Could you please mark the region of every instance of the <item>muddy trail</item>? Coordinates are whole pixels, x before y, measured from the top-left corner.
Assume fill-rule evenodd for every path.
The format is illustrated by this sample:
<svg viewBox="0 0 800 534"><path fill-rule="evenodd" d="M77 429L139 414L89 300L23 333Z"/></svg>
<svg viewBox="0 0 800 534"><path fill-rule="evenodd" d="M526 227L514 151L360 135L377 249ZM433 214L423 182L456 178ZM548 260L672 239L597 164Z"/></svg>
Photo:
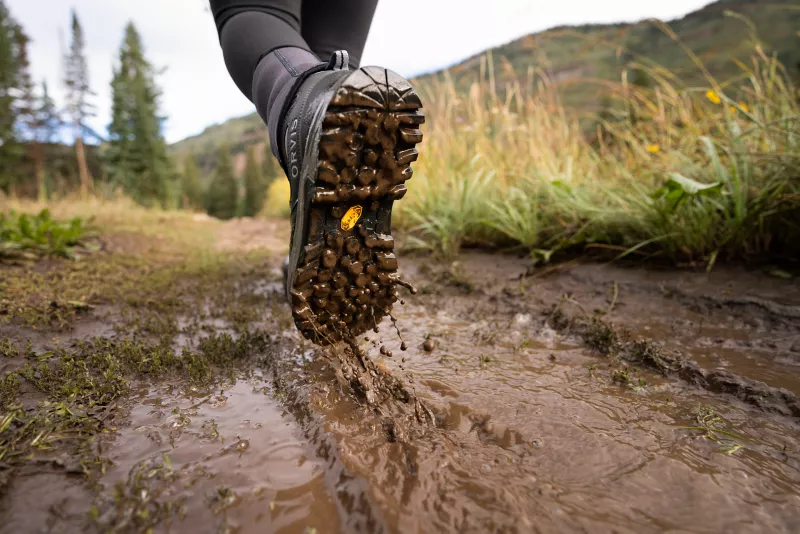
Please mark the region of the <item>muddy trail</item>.
<svg viewBox="0 0 800 534"><path fill-rule="evenodd" d="M286 224L248 220L220 223L200 219L175 223L188 234L209 236L174 256L176 240L145 238L142 231L107 231L104 250L78 267L62 262L2 266L0 303L1 400L0 429L0 532L391 532L798 532L800 521L800 288L798 282L738 268L716 268L711 274L574 262L532 269L529 260L498 254L466 253L454 264L401 254L400 275L420 290L394 306L395 324L388 318L352 346L315 347L296 332L279 280Z"/></svg>

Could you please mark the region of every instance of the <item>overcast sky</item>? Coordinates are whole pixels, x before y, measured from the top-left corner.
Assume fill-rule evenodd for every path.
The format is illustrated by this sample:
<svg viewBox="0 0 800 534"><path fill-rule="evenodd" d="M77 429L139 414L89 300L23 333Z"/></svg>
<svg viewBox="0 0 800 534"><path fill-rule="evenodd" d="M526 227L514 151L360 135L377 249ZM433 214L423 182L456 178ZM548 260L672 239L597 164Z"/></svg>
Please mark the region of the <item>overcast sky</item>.
<svg viewBox="0 0 800 534"><path fill-rule="evenodd" d="M163 90L161 112L168 117L164 134L170 143L200 132L208 125L251 112L253 106L236 88L225 69L212 18L206 0L16 0L5 0L12 13L33 40L30 49L33 76L38 81L45 78L57 102L62 103L60 51L69 38L69 8L75 7L85 30L89 68L98 114L90 123L96 131L105 134L110 114L110 82L125 24L132 19L142 36L148 59L158 67L167 68L157 81ZM666 19L677 18L706 4L711 0L672 0L666 1L608 0L380 0L361 64L386 66L408 77L451 64L489 47L504 43L526 34L565 24L635 21L651 17Z"/></svg>

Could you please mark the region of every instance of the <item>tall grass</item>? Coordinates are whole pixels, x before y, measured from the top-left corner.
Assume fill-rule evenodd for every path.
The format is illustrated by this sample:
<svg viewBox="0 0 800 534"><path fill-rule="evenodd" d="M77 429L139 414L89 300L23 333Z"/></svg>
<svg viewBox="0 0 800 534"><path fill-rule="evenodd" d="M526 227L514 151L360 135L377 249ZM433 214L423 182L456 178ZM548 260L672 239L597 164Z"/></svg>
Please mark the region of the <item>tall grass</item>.
<svg viewBox="0 0 800 534"><path fill-rule="evenodd" d="M670 72L653 65L635 65L652 79L650 87L633 86L623 79L603 86L612 103L590 132L559 101L557 88L544 77L509 83L500 93L492 76L475 82L467 93L458 92L448 75L421 87L427 118L425 150L416 165L413 186L399 208L397 222L417 236L412 242L451 257L461 246L485 242L524 249L546 257L554 251L590 246L607 248L628 254L666 257L674 261L706 262L709 267L720 257L798 253L800 240L800 107L797 90L778 62L756 48L750 65L740 64L742 77L724 84L706 73L707 87L685 87Z"/></svg>

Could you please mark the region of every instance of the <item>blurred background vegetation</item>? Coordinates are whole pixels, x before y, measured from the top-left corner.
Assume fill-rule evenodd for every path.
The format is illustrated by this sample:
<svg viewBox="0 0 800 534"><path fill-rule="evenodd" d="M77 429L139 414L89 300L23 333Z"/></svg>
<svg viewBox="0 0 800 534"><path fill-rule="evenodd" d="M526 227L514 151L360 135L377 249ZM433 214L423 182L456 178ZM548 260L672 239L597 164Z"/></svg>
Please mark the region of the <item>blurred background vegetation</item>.
<svg viewBox="0 0 800 534"><path fill-rule="evenodd" d="M556 28L524 37L414 80L423 96L427 118L426 139L410 190L397 212L396 223L412 233L410 244L449 257L468 245L523 248L536 259L548 259L553 253L588 246L642 257L663 256L679 262L705 262L709 267L720 258L797 254L800 231L800 114L797 85L800 74L800 8L795 0L719 0L678 20ZM68 106L56 110L46 88L30 78L25 31L0 0L0 193L12 198L55 199L91 195L105 197L124 195L145 206L202 211L219 218L288 215L288 184L267 145L266 130L256 114L230 120L170 146L164 142L157 75L144 53L140 35L131 23L126 27L114 69L112 121L104 137L84 125L93 112L92 90L87 81L84 37L77 12L72 12L70 46L63 59Z"/></svg>

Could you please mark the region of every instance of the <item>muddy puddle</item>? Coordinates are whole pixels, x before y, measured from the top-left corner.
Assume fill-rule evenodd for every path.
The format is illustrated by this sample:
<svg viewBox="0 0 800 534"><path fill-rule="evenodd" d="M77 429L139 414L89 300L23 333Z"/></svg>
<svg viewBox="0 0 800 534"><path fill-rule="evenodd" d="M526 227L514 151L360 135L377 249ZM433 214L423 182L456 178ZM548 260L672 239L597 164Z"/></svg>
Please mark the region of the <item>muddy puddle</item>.
<svg viewBox="0 0 800 534"><path fill-rule="evenodd" d="M645 532L668 530L711 532L793 531L800 527L800 459L797 448L800 432L792 421L768 418L744 405L639 370L627 385L614 382L604 362L546 330L533 332L527 315L515 315L502 322L491 316L471 323L440 310L433 322L424 309L409 306L397 316L414 348L429 334L439 347L431 353L415 348L406 352L406 362L386 361L388 368L399 371L401 365L412 372L417 392L439 407L441 429L419 450L415 503L398 516L397 530L425 530L425 525L436 525L435 531L552 532L556 531ZM721 433L708 432L697 420L705 413L713 413ZM394 349L399 342L383 340Z"/></svg>
<svg viewBox="0 0 800 534"><path fill-rule="evenodd" d="M320 460L293 418L275 397L269 381L256 374L223 386L214 393L188 392L166 386L142 392L130 414L130 425L121 429L108 457L114 464L100 483L108 490L117 489L108 499L116 501L109 509L109 517L99 516L99 523L124 531L127 526L124 517L153 509L156 502L162 506L172 502L174 511L166 521L173 532L278 532L283 533L338 532L339 514L324 480L326 464Z"/></svg>
<svg viewBox="0 0 800 534"><path fill-rule="evenodd" d="M607 309L616 290L617 298L609 317L637 335L668 343L708 369L718 368L800 394L800 284L795 281L770 277L758 272L721 268L709 274L613 268L609 266L583 265L559 274L538 287L542 294L554 296L555 292L571 295L587 309Z"/></svg>
<svg viewBox="0 0 800 534"><path fill-rule="evenodd" d="M387 321L361 345L384 368L398 377L436 413L436 427L399 437L391 410L377 409L353 417L353 403L328 394L322 410L349 472L368 480L368 496L383 530L398 532L657 532L667 530L694 532L793 532L800 528L800 430L796 418L777 416L727 394L596 353L574 337L553 329L543 315L554 303L568 301L577 315L598 314L635 338L643 336L710 370L724 368L742 378L765 382L760 387L800 391L800 376L792 347L798 338L798 324L792 321L800 300L794 284L739 272L704 275L640 272L594 265L569 268L541 280L519 278L524 270L514 260L476 255L446 288L412 266L406 276L424 290L394 312L409 350L401 351L401 341ZM385 347L393 356L382 356L378 348Z"/></svg>
<svg viewBox="0 0 800 534"><path fill-rule="evenodd" d="M15 486L24 490L2 500L3 532L21 532L34 523L20 512L38 485L46 484L69 497L41 499L48 518L73 509L72 523L39 520L34 531L69 532L89 514L92 532L136 532L144 513L156 526L153 532L319 533L352 532L799 532L800 520L800 425L789 409L800 391L800 292L797 281L771 278L759 273L720 269L711 274L572 264L531 271L527 260L489 254L465 254L458 266L433 266L404 259L402 276L420 289L393 310L403 340L387 318L376 332L359 337L360 348L374 364L357 372L401 382L405 393L376 396L354 390L346 374L361 365L341 347L315 347L291 329L289 306L278 305L264 312L271 317L270 356L246 361L237 375L208 391L170 382L143 385L128 402L129 414L108 433L104 453L110 462L94 494L78 482L32 473ZM695 363L699 374L726 371L731 387L713 387L673 370L630 360L618 348L623 337L645 343L648 351ZM589 325L610 325L583 335L554 319L554 308ZM276 303L280 300L280 283L256 283L250 291ZM779 408L757 402L759 395L782 399ZM191 344L190 333L177 341Z"/></svg>

